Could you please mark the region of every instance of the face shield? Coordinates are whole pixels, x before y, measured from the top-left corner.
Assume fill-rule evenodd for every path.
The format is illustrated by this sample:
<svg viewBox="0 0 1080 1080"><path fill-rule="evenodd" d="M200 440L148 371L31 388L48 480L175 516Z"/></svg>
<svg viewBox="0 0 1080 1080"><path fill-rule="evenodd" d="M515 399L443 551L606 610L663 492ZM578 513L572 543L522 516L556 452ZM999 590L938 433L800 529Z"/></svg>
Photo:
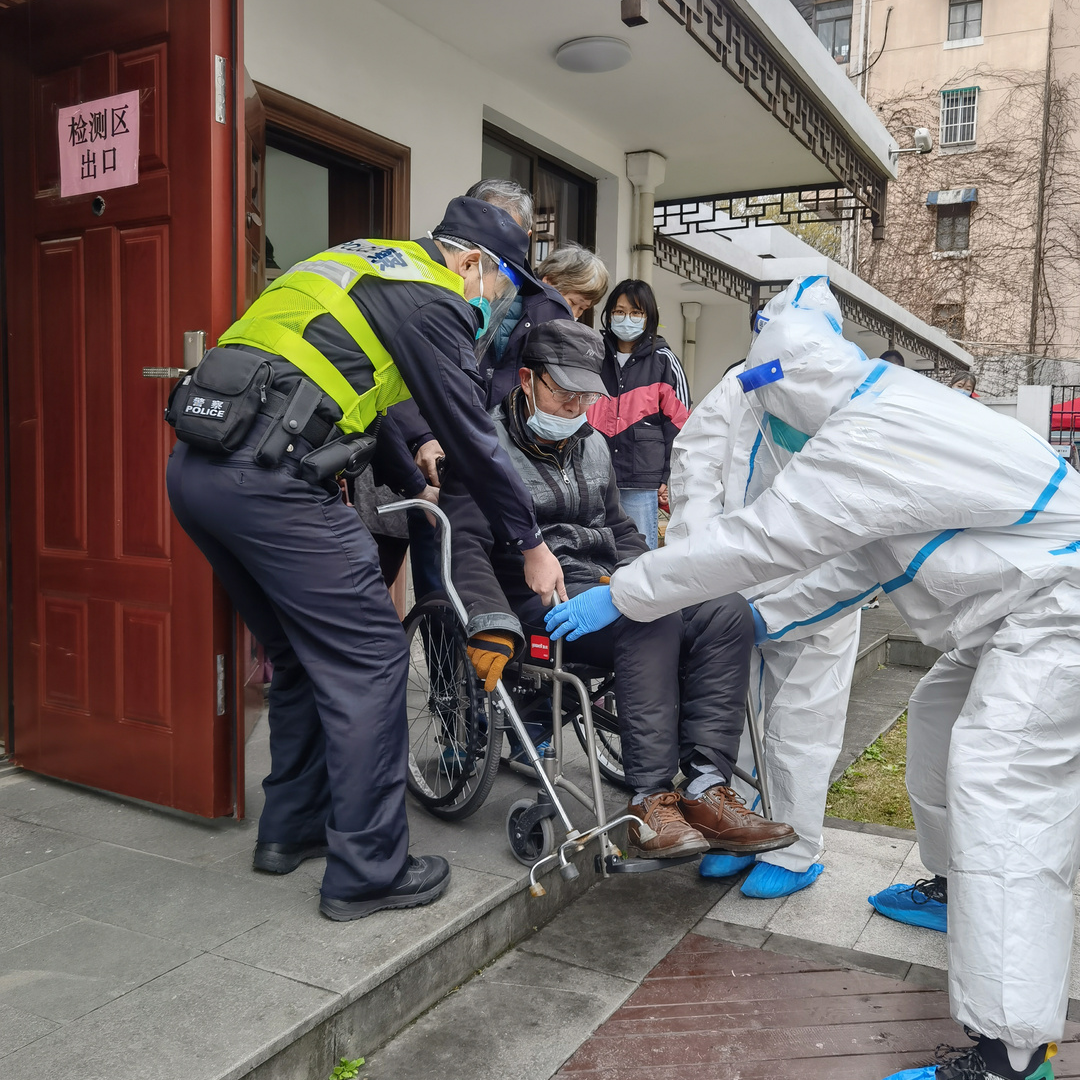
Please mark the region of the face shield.
<svg viewBox="0 0 1080 1080"><path fill-rule="evenodd" d="M758 453L765 453L775 472L779 473L808 440L808 436L796 430L776 416L769 413L761 400L759 391L763 388L778 382L785 377L781 363L778 359L748 369L736 376L742 388L750 412L754 418L759 432L752 454L756 458Z"/></svg>
<svg viewBox="0 0 1080 1080"><path fill-rule="evenodd" d="M436 237L439 243L468 252L476 251L480 253L478 295L470 298L469 302L480 309L483 321L477 332L476 354L481 359L496 339L499 330L517 299L522 281L521 275L507 262L480 245L467 246L444 237Z"/></svg>

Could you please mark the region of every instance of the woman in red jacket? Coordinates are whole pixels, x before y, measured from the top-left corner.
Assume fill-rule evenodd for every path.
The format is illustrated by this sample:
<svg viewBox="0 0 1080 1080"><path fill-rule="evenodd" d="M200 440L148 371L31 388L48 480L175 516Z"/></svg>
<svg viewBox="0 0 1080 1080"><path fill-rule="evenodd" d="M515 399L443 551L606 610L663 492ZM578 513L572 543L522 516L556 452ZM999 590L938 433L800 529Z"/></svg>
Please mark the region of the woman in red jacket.
<svg viewBox="0 0 1080 1080"><path fill-rule="evenodd" d="M691 407L688 383L680 363L658 331L659 317L655 296L648 282L629 278L615 285L600 317L607 351L601 376L610 395L589 408L588 423L607 438L623 508L653 549L658 545L658 501L666 502L671 446Z"/></svg>

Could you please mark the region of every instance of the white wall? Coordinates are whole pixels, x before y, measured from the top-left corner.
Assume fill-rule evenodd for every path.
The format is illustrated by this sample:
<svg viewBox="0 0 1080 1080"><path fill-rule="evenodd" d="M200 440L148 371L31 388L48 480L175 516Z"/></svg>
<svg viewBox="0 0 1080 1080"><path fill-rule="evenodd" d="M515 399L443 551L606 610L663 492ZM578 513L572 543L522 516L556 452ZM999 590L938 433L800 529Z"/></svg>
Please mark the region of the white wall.
<svg viewBox="0 0 1080 1080"><path fill-rule="evenodd" d="M597 249L617 279L628 274L631 186L625 178L624 149L609 142L602 131L592 130L466 57L373 0L324 0L310 5L290 0L245 0L245 64L252 78L411 148L411 232L416 237L438 223L448 201L480 178L483 122L486 113L545 151L598 178Z"/></svg>

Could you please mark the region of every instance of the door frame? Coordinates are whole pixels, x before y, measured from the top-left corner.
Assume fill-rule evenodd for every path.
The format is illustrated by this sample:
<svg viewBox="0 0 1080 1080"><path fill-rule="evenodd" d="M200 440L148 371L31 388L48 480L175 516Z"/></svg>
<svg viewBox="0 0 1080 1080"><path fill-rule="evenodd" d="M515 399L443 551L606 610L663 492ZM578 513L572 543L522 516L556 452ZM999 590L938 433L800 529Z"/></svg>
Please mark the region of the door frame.
<svg viewBox="0 0 1080 1080"><path fill-rule="evenodd" d="M409 240L410 226L410 173L411 151L409 147L343 119L292 96L256 81L255 86L265 108L267 126L341 153L383 173L385 177L386 219L390 224L390 235L383 239Z"/></svg>

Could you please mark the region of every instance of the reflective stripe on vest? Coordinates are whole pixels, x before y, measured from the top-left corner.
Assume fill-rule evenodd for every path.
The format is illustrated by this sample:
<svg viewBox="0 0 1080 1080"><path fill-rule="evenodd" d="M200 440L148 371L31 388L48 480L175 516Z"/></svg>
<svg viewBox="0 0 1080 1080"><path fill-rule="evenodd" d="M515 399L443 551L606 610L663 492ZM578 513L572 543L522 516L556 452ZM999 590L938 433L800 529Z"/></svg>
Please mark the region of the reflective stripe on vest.
<svg viewBox="0 0 1080 1080"><path fill-rule="evenodd" d="M265 289L242 317L220 337L217 344L246 344L281 356L309 378L340 407L343 416L336 424L343 433L364 431L379 413L411 396L390 356L349 294L349 290L364 276L437 285L463 297L463 279L433 259L416 243L356 240L327 251L294 266ZM360 394L320 351L302 336L309 321L325 313L334 318L373 365L373 387Z"/></svg>

